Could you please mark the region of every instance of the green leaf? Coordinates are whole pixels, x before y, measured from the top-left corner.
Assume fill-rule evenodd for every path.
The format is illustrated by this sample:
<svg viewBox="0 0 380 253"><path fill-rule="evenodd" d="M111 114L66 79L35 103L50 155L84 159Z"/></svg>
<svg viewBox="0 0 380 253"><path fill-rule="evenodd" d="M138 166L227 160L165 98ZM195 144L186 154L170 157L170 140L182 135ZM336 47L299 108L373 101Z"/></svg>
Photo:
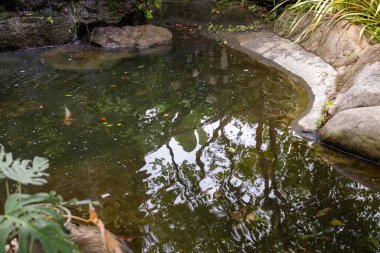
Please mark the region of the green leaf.
<svg viewBox="0 0 380 253"><path fill-rule="evenodd" d="M339 220L338 219L335 219L331 220L330 224L333 226L337 227L338 226L344 226L345 224Z"/></svg>
<svg viewBox="0 0 380 253"><path fill-rule="evenodd" d="M153 17L152 10L146 10L145 13L146 18L149 20L153 19Z"/></svg>
<svg viewBox="0 0 380 253"><path fill-rule="evenodd" d="M5 150L3 145L0 145L0 179L2 179L6 178L3 172L3 167L7 167L11 166L11 165L13 161L12 154L10 153L5 153Z"/></svg>
<svg viewBox="0 0 380 253"><path fill-rule="evenodd" d="M316 215L317 218L325 215L332 209L330 208L325 208L323 209L318 211Z"/></svg>
<svg viewBox="0 0 380 253"><path fill-rule="evenodd" d="M19 247L19 252L30 252L36 242L40 244L44 252L55 253L66 253L79 252L78 248L70 239L64 231L64 220L61 214L55 209L55 204L60 203L62 199L53 192L49 194L45 193L38 193L33 195L25 194L11 194L6 201L4 209L6 214L0 216L0 248L4 248L7 241L13 235L17 235Z"/></svg>
<svg viewBox="0 0 380 253"><path fill-rule="evenodd" d="M29 160L23 160L17 159L13 161L12 154L10 153L5 153L3 145L0 148L0 171L3 173L0 175L0 179L6 177L16 181L22 184L26 184L41 185L45 184L47 181L42 177L46 176L50 176L44 172L49 166L48 160L44 158L38 157L34 157L33 161Z"/></svg>

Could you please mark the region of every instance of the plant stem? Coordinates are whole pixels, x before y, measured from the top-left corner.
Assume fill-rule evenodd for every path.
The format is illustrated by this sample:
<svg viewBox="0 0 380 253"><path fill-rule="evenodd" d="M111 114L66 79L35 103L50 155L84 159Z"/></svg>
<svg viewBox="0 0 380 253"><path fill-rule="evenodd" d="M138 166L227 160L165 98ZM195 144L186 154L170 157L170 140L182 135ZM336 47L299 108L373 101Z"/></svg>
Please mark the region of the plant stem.
<svg viewBox="0 0 380 253"><path fill-rule="evenodd" d="M17 190L20 195L22 191L21 190L21 184L19 181L18 184Z"/></svg>
<svg viewBox="0 0 380 253"><path fill-rule="evenodd" d="M71 218L75 220L81 221L85 223L89 223L92 222L88 219L85 219L77 216L69 215L63 215L64 218Z"/></svg>
<svg viewBox="0 0 380 253"><path fill-rule="evenodd" d="M10 194L8 179L6 179L5 182L6 192L8 198Z"/></svg>

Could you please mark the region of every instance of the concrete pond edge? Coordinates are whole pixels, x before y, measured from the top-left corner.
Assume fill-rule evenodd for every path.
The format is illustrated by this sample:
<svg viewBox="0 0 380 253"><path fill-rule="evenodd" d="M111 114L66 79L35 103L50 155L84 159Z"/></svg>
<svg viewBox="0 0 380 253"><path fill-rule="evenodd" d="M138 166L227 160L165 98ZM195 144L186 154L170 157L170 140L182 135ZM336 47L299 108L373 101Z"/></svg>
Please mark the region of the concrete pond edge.
<svg viewBox="0 0 380 253"><path fill-rule="evenodd" d="M266 65L274 67L300 81L307 90L309 99L307 109L293 122L292 127L296 133L305 138L314 140L318 139L333 147L376 163L380 162L380 108L377 94L380 87L380 64L375 56L380 54L380 46L369 47L364 51L363 56L356 62L338 70L319 56L286 38L281 37L270 31L252 32L242 33L228 33L211 35L211 37L234 49L239 51ZM336 100L334 106L328 106L328 101ZM327 122L320 130L320 121ZM343 85L346 89L341 89L338 85ZM328 110L328 118L324 114ZM346 76L350 80L343 80ZM347 88L351 81L351 88Z"/></svg>
<svg viewBox="0 0 380 253"><path fill-rule="evenodd" d="M215 35L215 39L222 41L228 46L246 54L262 63L266 65L272 66L300 81L305 87L308 92L309 100L306 111L302 114L294 121L292 126L297 133L309 139L316 139L318 127L317 124L318 120L321 116L322 109L333 90L335 81L338 74L334 67L327 63L319 57L305 50L299 45L294 43L271 32L249 32L245 33L228 33Z"/></svg>

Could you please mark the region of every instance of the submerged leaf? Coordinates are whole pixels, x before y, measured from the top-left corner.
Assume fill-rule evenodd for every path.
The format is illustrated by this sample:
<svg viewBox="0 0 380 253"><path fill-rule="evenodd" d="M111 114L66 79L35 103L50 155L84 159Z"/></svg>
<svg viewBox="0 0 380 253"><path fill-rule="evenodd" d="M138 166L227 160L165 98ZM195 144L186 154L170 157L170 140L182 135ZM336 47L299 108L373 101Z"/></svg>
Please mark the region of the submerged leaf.
<svg viewBox="0 0 380 253"><path fill-rule="evenodd" d="M318 211L316 215L317 218L325 215L332 209L330 208L325 208L323 209Z"/></svg>
<svg viewBox="0 0 380 253"><path fill-rule="evenodd" d="M344 226L345 224L339 220L338 219L335 219L331 220L330 224L333 226Z"/></svg>
<svg viewBox="0 0 380 253"><path fill-rule="evenodd" d="M243 216L241 212L237 211L233 211L230 215L233 220L237 221L241 221L243 220Z"/></svg>
<svg viewBox="0 0 380 253"><path fill-rule="evenodd" d="M251 212L251 213L247 215L246 220L246 221L250 223L251 222L252 222L256 220L256 214L255 216L254 212Z"/></svg>

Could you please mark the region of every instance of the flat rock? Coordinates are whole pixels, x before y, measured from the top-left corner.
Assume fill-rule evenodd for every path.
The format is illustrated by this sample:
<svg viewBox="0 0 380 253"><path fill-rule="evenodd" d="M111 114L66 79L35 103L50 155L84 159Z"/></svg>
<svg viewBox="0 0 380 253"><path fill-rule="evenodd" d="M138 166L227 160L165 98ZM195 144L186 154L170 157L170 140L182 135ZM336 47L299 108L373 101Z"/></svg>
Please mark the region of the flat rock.
<svg viewBox="0 0 380 253"><path fill-rule="evenodd" d="M380 106L375 106L373 107L369 107L353 108L342 111L338 113L326 123L322 129L319 132L324 142L330 143L349 151L380 161Z"/></svg>
<svg viewBox="0 0 380 253"><path fill-rule="evenodd" d="M171 43L172 39L172 33L168 29L151 25L144 25L140 26L111 27L101 27L95 28L92 34L92 42L97 45L107 48L119 48L124 47L138 49L142 49L149 48L155 46L166 45Z"/></svg>
<svg viewBox="0 0 380 253"><path fill-rule="evenodd" d="M63 44L66 43L71 42L75 36L74 29L74 24L73 20L62 18L64 17L56 17L49 20L45 17L13 17L0 22L0 50L11 50L28 48L33 47L39 47Z"/></svg>

